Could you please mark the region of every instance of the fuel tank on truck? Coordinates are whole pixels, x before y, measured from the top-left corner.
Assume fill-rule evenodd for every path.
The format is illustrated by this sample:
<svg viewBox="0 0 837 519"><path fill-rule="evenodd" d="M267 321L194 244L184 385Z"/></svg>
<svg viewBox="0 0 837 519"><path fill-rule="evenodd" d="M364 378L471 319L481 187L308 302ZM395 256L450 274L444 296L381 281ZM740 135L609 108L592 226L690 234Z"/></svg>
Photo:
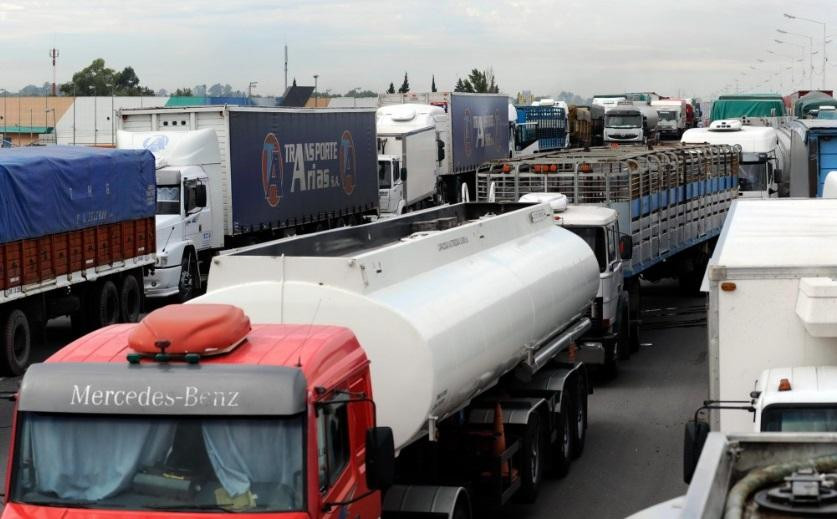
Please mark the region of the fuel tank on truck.
<svg viewBox="0 0 837 519"><path fill-rule="evenodd" d="M599 281L598 264L591 249L577 235L555 225L548 205L468 203L434 208L375 223L275 241L239 250L214 258L206 294L194 303L229 303L241 307L255 323L339 324L353 330L371 362L373 395L377 405L378 423L392 428L397 449L424 435L430 416L441 420L465 406L471 399L497 382L498 378L527 357L527 345L537 346L580 318L595 297Z"/></svg>

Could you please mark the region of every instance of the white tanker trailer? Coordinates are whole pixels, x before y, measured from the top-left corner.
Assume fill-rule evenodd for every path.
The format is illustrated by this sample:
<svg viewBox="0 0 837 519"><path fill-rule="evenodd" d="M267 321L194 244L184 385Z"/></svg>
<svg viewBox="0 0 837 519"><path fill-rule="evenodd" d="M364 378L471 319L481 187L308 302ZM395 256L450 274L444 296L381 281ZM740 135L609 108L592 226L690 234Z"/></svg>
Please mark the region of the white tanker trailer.
<svg viewBox="0 0 837 519"><path fill-rule="evenodd" d="M598 264L592 251L579 236L554 225L549 205L479 203L444 206L370 224L277 241L235 251L213 259L207 293L193 303L223 303L238 306L256 323L296 323L345 326L353 332L369 359L378 426L391 427L398 458L396 478L402 485L391 488L384 501L384 514L405 513L461 511L463 495L480 504L501 505L514 495L532 502L547 464L559 475L565 474L571 459L581 453L586 433L589 384L585 367L581 363L558 364L556 354L575 349L574 341L590 327L589 312L599 284ZM428 481L454 485L433 487L432 495L446 494L450 499L419 500L402 498L415 491L417 481L425 493ZM501 435L506 445L494 445Z"/></svg>
<svg viewBox="0 0 837 519"><path fill-rule="evenodd" d="M258 245L212 259L208 294L185 305L170 305L152 312L139 324L110 326L81 338L27 371L17 397L14 443L2 518L45 517L54 512L80 517L108 510L111 517L128 511L208 517L237 514L285 519L484 518L487 510L515 497L524 502L534 500L547 465L559 477L582 451L586 435L588 382L585 365L575 361L575 342L591 325L588 316L599 282L598 262L584 240L554 224L549 205L476 203L445 206L382 221Z"/></svg>

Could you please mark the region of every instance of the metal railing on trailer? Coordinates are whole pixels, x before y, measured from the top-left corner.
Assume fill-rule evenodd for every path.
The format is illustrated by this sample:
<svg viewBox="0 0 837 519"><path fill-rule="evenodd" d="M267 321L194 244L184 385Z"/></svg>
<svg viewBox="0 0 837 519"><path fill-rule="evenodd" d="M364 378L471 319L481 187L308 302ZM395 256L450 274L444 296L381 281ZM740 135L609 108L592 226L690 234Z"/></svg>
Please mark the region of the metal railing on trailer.
<svg viewBox="0 0 837 519"><path fill-rule="evenodd" d="M536 192L560 192L567 196L570 203L603 205L618 211L620 230L631 233L633 240L633 256L625 272L626 277L631 277L677 253L719 234L728 208L737 194L740 147L724 145L680 145L650 149L634 147L574 149L489 162L477 171L477 201L517 202L524 194Z"/></svg>

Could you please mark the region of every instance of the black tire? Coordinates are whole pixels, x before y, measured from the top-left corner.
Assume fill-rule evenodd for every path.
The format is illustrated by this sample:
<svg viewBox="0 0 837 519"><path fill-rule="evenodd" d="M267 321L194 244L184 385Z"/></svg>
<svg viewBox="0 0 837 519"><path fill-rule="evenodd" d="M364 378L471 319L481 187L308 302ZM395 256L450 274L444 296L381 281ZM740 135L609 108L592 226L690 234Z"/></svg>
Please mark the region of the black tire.
<svg viewBox="0 0 837 519"><path fill-rule="evenodd" d="M30 362L31 348L31 332L28 318L24 312L18 309L13 309L0 315L0 330L2 342L2 363L0 363L0 370L6 376L18 376L24 373Z"/></svg>
<svg viewBox="0 0 837 519"><path fill-rule="evenodd" d="M135 276L128 274L122 281L120 289L120 313L122 322L131 323L138 322L142 309L142 294L139 282Z"/></svg>
<svg viewBox="0 0 837 519"><path fill-rule="evenodd" d="M552 471L555 477L562 478L568 474L572 458L573 446L573 435L571 430L572 420L569 410L569 399L562 395L561 402L560 411L556 419L556 424L558 434L556 442L552 447Z"/></svg>
<svg viewBox="0 0 837 519"><path fill-rule="evenodd" d="M179 282L177 299L182 303L191 299L197 295L200 285L200 277L195 256L191 249L185 251L181 263L181 273Z"/></svg>
<svg viewBox="0 0 837 519"><path fill-rule="evenodd" d="M92 325L96 329L120 322L121 315L120 311L121 307L118 290L114 282L110 280L105 280L97 285L96 296L93 302Z"/></svg>
<svg viewBox="0 0 837 519"><path fill-rule="evenodd" d="M587 411L587 405L588 389L586 376L582 373L578 373L575 378L574 383L575 390L573 410L575 418L573 432L575 435L572 456L574 458L580 457L584 449L586 438L586 434L588 418Z"/></svg>
<svg viewBox="0 0 837 519"><path fill-rule="evenodd" d="M541 423L541 417L537 412L533 412L528 420L522 441L520 470L521 478L521 487L517 494L517 499L523 503L531 503L535 502L543 476L543 470L545 438Z"/></svg>
<svg viewBox="0 0 837 519"><path fill-rule="evenodd" d="M617 357L619 361L626 361L630 359L632 350L630 342L630 314L628 301L627 300L622 303L620 310L617 340Z"/></svg>

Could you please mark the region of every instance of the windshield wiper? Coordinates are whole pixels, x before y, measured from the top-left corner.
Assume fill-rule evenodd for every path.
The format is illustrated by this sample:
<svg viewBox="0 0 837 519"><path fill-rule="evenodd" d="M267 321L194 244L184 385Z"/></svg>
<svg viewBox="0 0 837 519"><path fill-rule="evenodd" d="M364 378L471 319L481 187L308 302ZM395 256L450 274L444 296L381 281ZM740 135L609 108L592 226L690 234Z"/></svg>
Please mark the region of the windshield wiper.
<svg viewBox="0 0 837 519"><path fill-rule="evenodd" d="M183 504L165 505L152 504L148 505L144 505L143 508L158 510L174 511L175 510L185 511L192 510L212 510L230 513L242 513L251 512L257 507L238 509L228 506L213 504Z"/></svg>
<svg viewBox="0 0 837 519"><path fill-rule="evenodd" d="M56 507L69 508L92 509L117 508L125 508L125 505L112 503L104 503L101 501L75 501L69 502L50 500L27 499L18 501L19 503L29 505Z"/></svg>

